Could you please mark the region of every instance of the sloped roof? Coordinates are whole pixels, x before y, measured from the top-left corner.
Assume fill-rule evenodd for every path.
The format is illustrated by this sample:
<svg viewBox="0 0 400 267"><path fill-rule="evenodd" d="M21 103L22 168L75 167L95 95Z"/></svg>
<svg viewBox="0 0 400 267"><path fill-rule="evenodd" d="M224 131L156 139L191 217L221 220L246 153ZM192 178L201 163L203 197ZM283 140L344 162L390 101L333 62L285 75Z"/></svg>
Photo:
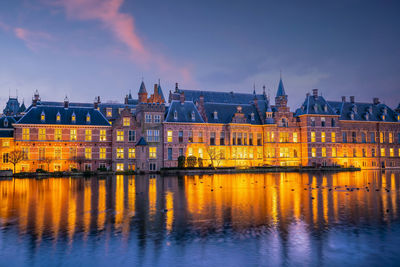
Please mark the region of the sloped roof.
<svg viewBox="0 0 400 267"><path fill-rule="evenodd" d="M93 108L79 107L70 107L66 109L62 107L58 106L48 106L41 105L31 108L18 122L18 124L49 124L72 125L87 125L106 126L110 126L108 120L97 110ZM41 120L41 113L45 114L45 120L43 123ZM72 115L75 114L76 118L76 123L72 122ZM56 119L58 112L60 115L61 119L58 123ZM88 113L90 116L90 122L86 122L86 117Z"/></svg>
<svg viewBox="0 0 400 267"><path fill-rule="evenodd" d="M142 136L136 144L136 146L147 146L148 144L144 138Z"/></svg>
<svg viewBox="0 0 400 267"><path fill-rule="evenodd" d="M369 121L377 121L396 122L400 122L398 115L393 109L384 104L363 103L357 102L351 103L353 102L328 101L328 104L336 111L337 115L340 115L340 120L346 120ZM386 108L386 113L384 121L383 119L384 111Z"/></svg>
<svg viewBox="0 0 400 267"><path fill-rule="evenodd" d="M207 102L225 103L236 104L248 104L254 101L254 93L246 93L226 92L208 91L194 90L178 89L178 93L184 92L185 100L194 102L199 100L200 95L204 96L204 101ZM265 96L261 94L256 95L258 100L265 100Z"/></svg>
<svg viewBox="0 0 400 267"><path fill-rule="evenodd" d="M157 93L158 91L158 96L159 94L164 101L165 101L164 95L160 84L159 82L157 89L158 89Z"/></svg>
<svg viewBox="0 0 400 267"><path fill-rule="evenodd" d="M283 84L282 79L280 79L277 91L276 97L282 96L286 96L286 95Z"/></svg>
<svg viewBox="0 0 400 267"><path fill-rule="evenodd" d="M4 116L0 117L0 129L13 129L13 124L16 123L16 119L12 116Z"/></svg>
<svg viewBox="0 0 400 267"><path fill-rule="evenodd" d="M140 86L139 93L147 93L145 85L143 81L142 81Z"/></svg>
<svg viewBox="0 0 400 267"><path fill-rule="evenodd" d="M174 100L173 100L168 108L168 111L166 115L165 121L168 122L194 123L204 123L204 121L198 111L196 106L195 106L194 102L190 101L185 101L182 105L180 101ZM176 110L178 116L176 120L174 118L174 114ZM195 118L195 120L192 120L192 112L194 112Z"/></svg>
<svg viewBox="0 0 400 267"><path fill-rule="evenodd" d="M295 115L296 116L308 114L319 115L338 115L331 105L323 98L325 97L319 96L315 97L311 95L307 95L305 100L301 107L296 110Z"/></svg>
<svg viewBox="0 0 400 267"><path fill-rule="evenodd" d="M210 103L205 103L204 105L208 122L209 123L225 123L223 124L231 123L234 116L237 111L237 107L240 106L242 107L242 112L245 116L247 123L252 124L262 124L262 120L259 116L255 106L251 104L232 104ZM214 119L214 114L216 110L218 119ZM254 113L254 121L251 120L251 113Z"/></svg>

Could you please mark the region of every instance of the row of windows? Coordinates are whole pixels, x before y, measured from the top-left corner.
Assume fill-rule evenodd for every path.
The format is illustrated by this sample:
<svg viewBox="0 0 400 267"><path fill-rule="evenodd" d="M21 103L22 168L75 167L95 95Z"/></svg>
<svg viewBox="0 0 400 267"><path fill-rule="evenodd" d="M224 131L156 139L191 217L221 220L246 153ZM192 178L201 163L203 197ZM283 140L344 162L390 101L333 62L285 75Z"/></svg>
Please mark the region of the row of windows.
<svg viewBox="0 0 400 267"><path fill-rule="evenodd" d="M363 148L361 151L353 147L352 154L348 153L347 149L343 149L343 157L349 157L347 156L354 157L375 157L377 156L377 152L373 147L371 150L369 154L368 153L367 149ZM389 154L387 154L387 152L385 148L381 148L380 151L380 156L383 157L389 156L390 157L395 157L395 149L393 148L389 148ZM323 147L320 149L321 157L327 157L327 148ZM337 148L331 148L331 157L335 157L339 156L337 152ZM312 148L311 151L311 157L316 157L317 155L317 148ZM400 158L400 149L398 149L398 155Z"/></svg>
<svg viewBox="0 0 400 267"><path fill-rule="evenodd" d="M161 115L155 115L149 114L145 114L145 123L161 123Z"/></svg>
<svg viewBox="0 0 400 267"><path fill-rule="evenodd" d="M379 136L374 132L362 132L358 136L357 132L352 131L354 132L344 132L342 133L342 137L343 143L351 142L354 143L360 142L363 143L368 143L366 142L372 143L376 143L376 138L379 137L379 143L394 143L394 133L392 132L387 132L387 134L384 133L386 132L379 132ZM400 133L398 133L398 143L400 143Z"/></svg>
<svg viewBox="0 0 400 267"><path fill-rule="evenodd" d="M314 131L310 132L310 141L312 142L316 142L316 132L312 132ZM322 142L326 142L326 134L325 132L321 132L320 135L320 141ZM336 141L336 134L335 132L331 132L331 137L330 141L333 143L337 142Z"/></svg>
<svg viewBox="0 0 400 267"><path fill-rule="evenodd" d="M39 128L38 131L38 140L44 141L47 140L52 140L59 141L64 140L62 137L62 129L54 129L54 139L50 139L50 136L47 135L47 132L45 128ZM22 131L22 140L27 140L25 141L31 140L30 135L30 129L28 128L23 128ZM77 141L77 129L70 129L69 132L69 140L72 141ZM85 130L84 140L87 141L92 141L92 130ZM99 141L106 141L106 130L100 130L99 135Z"/></svg>
<svg viewBox="0 0 400 267"><path fill-rule="evenodd" d="M222 160L227 158L226 151L224 148L214 149L210 149L210 151L206 151L202 148L195 148L189 147L187 150L187 156L195 156L204 159L204 155L208 158L212 158L215 160ZM262 148L255 148L239 147L237 148L233 148L231 158L234 159L262 159ZM173 148L168 148L167 153L167 160L175 160L178 158L173 158ZM177 150L179 151L178 156L184 156L184 151L182 147Z"/></svg>
<svg viewBox="0 0 400 267"><path fill-rule="evenodd" d="M66 158L63 158L62 149L62 148L57 147L59 148L54 148L52 153L48 153L45 148L39 148L38 153L38 160L62 160ZM69 157L65 159L74 160L75 160L77 155L76 148L69 148L68 156ZM84 158L87 159L92 159L92 148L85 148L84 153ZM100 148L99 149L99 155L98 159L106 159L106 148L102 147ZM30 157L29 148L22 148L23 158L24 160L28 160ZM3 163L8 163L9 161L9 153L3 153Z"/></svg>
<svg viewBox="0 0 400 267"><path fill-rule="evenodd" d="M41 122L45 122L46 118L46 116L44 112L44 110L41 114L40 119L41 117ZM73 113L71 116L71 122L75 123L76 121L76 116L74 112ZM60 113L57 113L56 116L56 120L58 123L61 122L61 117ZM89 113L87 113L86 118L86 122L89 123L90 123L91 119L91 117Z"/></svg>
<svg viewBox="0 0 400 267"><path fill-rule="evenodd" d="M323 116L321 119L321 125L319 126L323 127L327 127L328 125L328 124L325 118ZM310 120L310 125L313 127L317 126L316 125L316 121L314 117L311 117ZM335 127L336 126L336 122L334 118L330 118L332 119L329 121L331 121L330 125L331 127Z"/></svg>
<svg viewBox="0 0 400 267"><path fill-rule="evenodd" d="M128 153L128 159L135 159L136 157L136 149L134 148L128 148L126 149L121 147L117 147L119 148L116 148L116 159L123 159L126 157L125 152L126 150ZM149 147L149 159L156 159L157 157L157 147Z"/></svg>
<svg viewBox="0 0 400 267"><path fill-rule="evenodd" d="M123 130L117 130L116 133L116 141L119 142L123 142L125 139L125 131ZM136 135L135 131L131 130L130 130L126 132L128 132L128 141L130 142L134 142L136 139Z"/></svg>

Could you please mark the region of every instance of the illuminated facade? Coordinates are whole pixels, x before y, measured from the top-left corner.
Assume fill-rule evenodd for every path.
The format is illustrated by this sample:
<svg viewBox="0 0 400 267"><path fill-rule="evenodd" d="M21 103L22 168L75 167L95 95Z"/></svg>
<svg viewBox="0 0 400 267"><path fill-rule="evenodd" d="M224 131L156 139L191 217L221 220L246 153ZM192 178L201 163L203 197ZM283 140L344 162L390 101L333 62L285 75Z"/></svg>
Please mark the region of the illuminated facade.
<svg viewBox="0 0 400 267"><path fill-rule="evenodd" d="M174 92L170 91L168 103L166 103L160 84L154 84L154 93L149 96L143 81L138 92L138 99L133 99L130 92L123 103L102 103L97 96L94 103L69 103L68 98L63 102L42 102L37 91L30 106L20 117L6 117L13 122L0 138L5 145L1 147L2 169L11 168L7 160L7 153L14 149L23 150L27 157L19 165L18 171L34 171L38 168L53 171L73 169L92 170L103 168L119 171L131 170L148 172L157 171L163 167L177 167L179 156L194 156L201 159L195 166L231 166L240 167L271 166L336 166L370 168L400 168L400 105L395 111L375 98L372 103L358 103L353 96L348 102L344 96L341 101L328 101L319 94L317 88L307 95L301 107L293 113L288 106L288 96L280 79L273 106L263 87L263 94L249 93L220 92L179 89L177 83Z"/></svg>

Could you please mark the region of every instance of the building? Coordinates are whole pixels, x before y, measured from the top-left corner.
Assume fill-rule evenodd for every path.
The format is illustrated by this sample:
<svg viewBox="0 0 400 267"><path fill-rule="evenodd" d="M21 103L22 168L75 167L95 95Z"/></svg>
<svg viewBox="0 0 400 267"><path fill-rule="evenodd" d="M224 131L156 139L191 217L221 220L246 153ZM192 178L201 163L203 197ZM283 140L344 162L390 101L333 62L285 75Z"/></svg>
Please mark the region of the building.
<svg viewBox="0 0 400 267"><path fill-rule="evenodd" d="M18 171L34 171L38 168L53 171L73 169L92 170L103 168L119 171L131 170L148 172L157 171L164 167L177 167L179 156L195 156L198 160L197 166L233 167L278 166L352 166L364 168L400 168L400 105L395 110L382 103L375 97L371 103L359 103L351 96L348 102L344 96L341 101L330 101L321 96L316 88L306 96L303 104L293 112L287 104L290 97L286 94L282 79L280 79L273 104L266 94L264 85L262 94L257 94L255 90L251 93L222 92L180 89L177 83L166 102L160 83L154 85L154 89L150 97L142 80L136 100L129 91L122 103L101 103L100 97L96 97L94 103L70 103L67 98L62 102L42 101L36 90L31 106L19 116L4 116L0 122L0 138L7 146L1 148L3 160L2 168L10 168L5 162L10 151L15 149L24 151L25 159L19 164Z"/></svg>

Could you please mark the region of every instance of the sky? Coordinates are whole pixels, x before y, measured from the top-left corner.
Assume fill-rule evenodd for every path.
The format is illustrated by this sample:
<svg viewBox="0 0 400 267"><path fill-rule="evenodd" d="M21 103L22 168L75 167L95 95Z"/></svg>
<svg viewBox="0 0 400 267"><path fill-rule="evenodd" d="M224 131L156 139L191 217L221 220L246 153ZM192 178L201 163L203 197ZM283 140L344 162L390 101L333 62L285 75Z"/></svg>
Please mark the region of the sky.
<svg viewBox="0 0 400 267"><path fill-rule="evenodd" d="M324 1L202 0L171 0L167 1L145 0L1 0L0 8L0 111L4 108L9 95L24 99L26 105L30 104L34 90L38 90L42 99L62 101L66 95L72 102L91 102L98 94L103 101L121 101L130 90L136 97L142 78L150 92L159 78L165 95L179 83L179 88L190 89L244 92L252 92L254 87L259 94L264 84L271 97L275 96L281 72L290 107L294 110L303 102L307 92L316 87L326 99L339 101L342 95L355 96L356 101L371 102L373 97L379 97L383 103L396 108L400 101L400 1L369 1L364 0Z"/></svg>

